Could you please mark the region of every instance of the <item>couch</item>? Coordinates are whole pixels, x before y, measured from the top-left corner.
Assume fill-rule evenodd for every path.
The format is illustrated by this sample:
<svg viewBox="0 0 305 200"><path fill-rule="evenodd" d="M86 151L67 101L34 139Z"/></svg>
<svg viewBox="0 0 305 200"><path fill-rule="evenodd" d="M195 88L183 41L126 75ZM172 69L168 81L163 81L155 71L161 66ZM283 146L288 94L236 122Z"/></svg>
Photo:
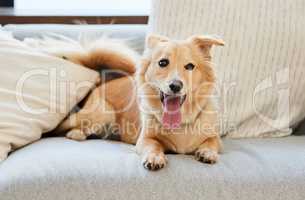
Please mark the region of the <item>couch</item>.
<svg viewBox="0 0 305 200"><path fill-rule="evenodd" d="M169 155L169 164L162 170L155 172L148 171L143 168L133 146L115 141L108 141L97 139L78 142L61 137L46 137L36 142L14 152L0 166L0 200L84 200L117 199L186 199L233 200L305 200L305 128L303 134L298 131L298 136L294 135L282 138L242 139L234 139L224 138L224 150L217 165L202 164L189 155ZM146 30L146 25L6 25L1 29L13 32L14 36L20 39L37 36L51 32L62 34L75 38L82 32L92 37L106 34L114 37L125 38L141 53L143 49Z"/></svg>

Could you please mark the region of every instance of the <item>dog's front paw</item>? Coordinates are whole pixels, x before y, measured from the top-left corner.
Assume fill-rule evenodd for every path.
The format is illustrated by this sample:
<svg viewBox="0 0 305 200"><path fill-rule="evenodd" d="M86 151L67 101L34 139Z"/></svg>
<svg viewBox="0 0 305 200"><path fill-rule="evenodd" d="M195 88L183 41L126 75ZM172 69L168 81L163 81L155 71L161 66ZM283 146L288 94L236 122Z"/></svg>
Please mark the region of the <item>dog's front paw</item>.
<svg viewBox="0 0 305 200"><path fill-rule="evenodd" d="M87 137L84 133L84 132L79 129L73 129L69 131L66 135L67 138L78 141L82 141L86 140Z"/></svg>
<svg viewBox="0 0 305 200"><path fill-rule="evenodd" d="M213 164L217 162L219 157L218 153L214 150L208 148L204 148L202 149L198 149L195 153L195 159L199 161L204 163Z"/></svg>
<svg viewBox="0 0 305 200"><path fill-rule="evenodd" d="M151 170L153 171L158 170L162 168L166 165L167 161L167 159L164 153L163 152L161 153L150 153L143 157L142 163L145 169Z"/></svg>

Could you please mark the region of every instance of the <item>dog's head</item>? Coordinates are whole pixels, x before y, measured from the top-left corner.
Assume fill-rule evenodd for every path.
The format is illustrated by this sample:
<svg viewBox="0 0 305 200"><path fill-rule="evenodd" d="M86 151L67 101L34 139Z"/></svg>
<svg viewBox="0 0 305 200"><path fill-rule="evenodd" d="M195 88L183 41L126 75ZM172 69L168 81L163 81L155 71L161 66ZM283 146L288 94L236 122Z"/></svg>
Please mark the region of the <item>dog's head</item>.
<svg viewBox="0 0 305 200"><path fill-rule="evenodd" d="M162 121L162 124L170 128L179 127L181 123L186 123L192 120L191 118L200 108L193 107L202 103L206 97L212 90L215 77L211 61L210 49L214 45L225 45L221 39L205 36L193 36L185 40L178 41L169 39L165 37L157 35L151 35L147 38L146 45L146 50L138 70L138 81L142 95L152 110L162 111L155 115Z"/></svg>

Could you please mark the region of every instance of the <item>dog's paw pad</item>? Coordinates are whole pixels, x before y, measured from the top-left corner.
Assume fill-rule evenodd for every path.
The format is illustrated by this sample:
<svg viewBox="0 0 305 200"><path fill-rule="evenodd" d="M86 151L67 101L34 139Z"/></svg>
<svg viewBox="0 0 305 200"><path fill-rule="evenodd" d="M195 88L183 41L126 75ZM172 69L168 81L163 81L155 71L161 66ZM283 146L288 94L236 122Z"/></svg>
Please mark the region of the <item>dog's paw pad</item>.
<svg viewBox="0 0 305 200"><path fill-rule="evenodd" d="M145 169L151 170L153 171L161 169L166 165L167 161L166 156L165 157L164 153L157 154L153 154L151 153L144 157L142 163Z"/></svg>
<svg viewBox="0 0 305 200"><path fill-rule="evenodd" d="M195 152L195 159L199 161L204 163L213 164L217 162L219 157L218 153L214 150L212 150L207 148L203 148L205 149L200 149Z"/></svg>
<svg viewBox="0 0 305 200"><path fill-rule="evenodd" d="M70 131L66 134L66 137L73 140L82 141L86 140L87 136L80 130L78 129L74 129Z"/></svg>

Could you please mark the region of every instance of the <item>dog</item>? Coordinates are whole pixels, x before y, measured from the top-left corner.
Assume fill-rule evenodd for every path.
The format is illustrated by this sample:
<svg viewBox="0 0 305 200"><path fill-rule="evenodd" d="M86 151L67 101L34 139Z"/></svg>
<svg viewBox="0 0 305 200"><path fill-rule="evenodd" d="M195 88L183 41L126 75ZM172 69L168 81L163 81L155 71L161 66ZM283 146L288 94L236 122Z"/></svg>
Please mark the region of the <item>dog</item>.
<svg viewBox="0 0 305 200"><path fill-rule="evenodd" d="M131 144L135 144L137 153L141 156L143 167L149 170L157 170L163 168L167 163L166 152L173 152L183 154L193 154L196 160L212 164L217 162L222 147L219 132L217 112L211 96L212 96L216 78L212 62L211 51L212 46L224 46L223 40L209 36L193 36L183 40L172 40L166 37L153 34L147 37L145 52L138 63L134 58L123 56L124 63L119 56L113 57L108 52L107 57L112 69L123 69L128 72L126 75L103 83L92 91L79 111L70 115L58 128L68 132L66 136L71 139L81 141L93 134L101 135L106 132L118 133L121 141ZM95 68L103 51L95 51L94 56L80 56L72 53L64 58L73 62L80 63L90 68ZM123 63L123 65L117 64L115 62Z"/></svg>

